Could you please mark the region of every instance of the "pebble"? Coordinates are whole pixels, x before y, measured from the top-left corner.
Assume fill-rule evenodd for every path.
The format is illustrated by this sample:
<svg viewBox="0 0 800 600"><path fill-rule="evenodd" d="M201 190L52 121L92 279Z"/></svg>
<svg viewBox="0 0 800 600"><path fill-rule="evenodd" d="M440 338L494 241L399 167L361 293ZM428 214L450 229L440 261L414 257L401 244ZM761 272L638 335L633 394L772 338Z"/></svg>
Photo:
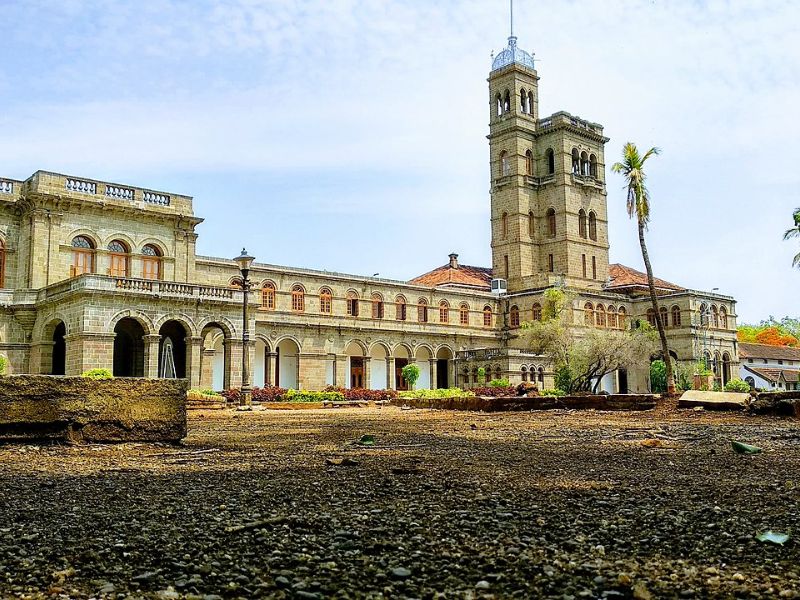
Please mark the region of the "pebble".
<svg viewBox="0 0 800 600"><path fill-rule="evenodd" d="M282 576L279 576L274 579L275 583L278 587L285 588L290 586L291 582L286 577Z"/></svg>
<svg viewBox="0 0 800 600"><path fill-rule="evenodd" d="M481 580L480 582L479 580L475 586L475 589L482 590L487 590L491 587L489 582L485 580Z"/></svg>
<svg viewBox="0 0 800 600"><path fill-rule="evenodd" d="M391 575L395 578L400 579L404 579L410 576L412 572L408 569L403 567L398 567L391 569Z"/></svg>

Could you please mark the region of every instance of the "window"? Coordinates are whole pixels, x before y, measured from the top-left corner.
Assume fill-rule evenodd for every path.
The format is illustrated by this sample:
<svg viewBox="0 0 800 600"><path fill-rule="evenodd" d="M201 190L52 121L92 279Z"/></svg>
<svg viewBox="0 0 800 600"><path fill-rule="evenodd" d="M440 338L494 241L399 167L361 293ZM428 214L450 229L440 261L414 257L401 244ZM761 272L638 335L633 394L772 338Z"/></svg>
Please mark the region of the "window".
<svg viewBox="0 0 800 600"><path fill-rule="evenodd" d="M262 308L268 310L275 310L276 289L274 284L270 282L265 282L262 286Z"/></svg>
<svg viewBox="0 0 800 600"><path fill-rule="evenodd" d="M86 273L94 273L94 255L95 245L87 236L76 236L71 243L73 250L73 260L70 275L73 277Z"/></svg>
<svg viewBox="0 0 800 600"><path fill-rule="evenodd" d="M724 307L720 307L720 312L719 310L720 318L720 324L721 328L726 329L728 329L728 316L726 308L723 306Z"/></svg>
<svg viewBox="0 0 800 600"><path fill-rule="evenodd" d="M656 322L656 315L655 310L651 308L652 309L648 309L646 315L648 323L653 327L656 327L657 323Z"/></svg>
<svg viewBox="0 0 800 600"><path fill-rule="evenodd" d="M510 309L510 328L517 328L520 326L520 322L519 309L517 305L513 305Z"/></svg>
<svg viewBox="0 0 800 600"><path fill-rule="evenodd" d="M229 282L229 287L233 289L237 289L239 290L243 289L243 283L241 277L233 277Z"/></svg>
<svg viewBox="0 0 800 600"><path fill-rule="evenodd" d="M584 325L589 326L593 326L595 321L594 320L594 308L591 302L587 302L584 306Z"/></svg>
<svg viewBox="0 0 800 600"><path fill-rule="evenodd" d="M533 156L531 150L527 150L525 155L526 161L525 166L526 164L526 175L531 176L533 175Z"/></svg>
<svg viewBox="0 0 800 600"><path fill-rule="evenodd" d="M506 239L508 234L508 214L504 211L501 218L501 234L503 239Z"/></svg>
<svg viewBox="0 0 800 600"><path fill-rule="evenodd" d="M617 315L615 306L610 305L607 310L607 314L608 326L611 329L617 329Z"/></svg>
<svg viewBox="0 0 800 600"><path fill-rule="evenodd" d="M122 242L118 240L114 240L109 243L107 248L110 254L110 260L109 275L116 277L128 277L128 247Z"/></svg>
<svg viewBox="0 0 800 600"><path fill-rule="evenodd" d="M619 307L618 312L618 328L622 330L626 329L626 309L623 307Z"/></svg>
<svg viewBox="0 0 800 600"><path fill-rule="evenodd" d="M581 209L578 214L579 228L579 236L584 239L587 238L587 216L585 210Z"/></svg>
<svg viewBox="0 0 800 600"><path fill-rule="evenodd" d="M347 314L350 316L357 317L359 314L359 299L358 294L352 290L347 292Z"/></svg>
<svg viewBox="0 0 800 600"><path fill-rule="evenodd" d="M555 157L553 149L549 148L545 152L547 163L548 174L555 174Z"/></svg>
<svg viewBox="0 0 800 600"><path fill-rule="evenodd" d="M528 114L534 114L533 105L533 95L532 91L528 91Z"/></svg>
<svg viewBox="0 0 800 600"><path fill-rule="evenodd" d="M547 226L548 236L552 238L556 236L556 214L554 208L549 208L546 214L547 222Z"/></svg>
<svg viewBox="0 0 800 600"><path fill-rule="evenodd" d="M423 323L428 323L428 303L426 299L420 298L417 305L418 311L418 322Z"/></svg>
<svg viewBox="0 0 800 600"><path fill-rule="evenodd" d="M384 319L384 305L382 295L375 293L372 296L372 319Z"/></svg>
<svg viewBox="0 0 800 600"><path fill-rule="evenodd" d="M522 365L521 370L521 378L522 382L527 382L528 380L528 371L526 367Z"/></svg>
<svg viewBox="0 0 800 600"><path fill-rule="evenodd" d="M573 148L571 156L572 156L572 174L580 174L580 159L578 151L576 148Z"/></svg>
<svg viewBox="0 0 800 600"><path fill-rule="evenodd" d="M719 327L719 313L717 307L714 305L711 310L712 312L712 325L715 329Z"/></svg>
<svg viewBox="0 0 800 600"><path fill-rule="evenodd" d="M669 326L669 323L668 312L667 308L662 306L661 308L660 306L659 312L661 319L662 324L665 328Z"/></svg>
<svg viewBox="0 0 800 600"><path fill-rule="evenodd" d="M587 266L586 255L582 254L581 258L582 264L582 274L583 278L587 278Z"/></svg>
<svg viewBox="0 0 800 600"><path fill-rule="evenodd" d="M502 151L500 155L500 176L502 177L507 176L511 174L511 169L510 162L507 151Z"/></svg>
<svg viewBox="0 0 800 600"><path fill-rule="evenodd" d="M462 325L469 325L469 307L466 303L462 303L459 308L459 323Z"/></svg>
<svg viewBox="0 0 800 600"><path fill-rule="evenodd" d="M591 154L589 158L590 168L589 175L597 179L597 172L598 174L597 165L597 159L595 155Z"/></svg>
<svg viewBox="0 0 800 600"><path fill-rule="evenodd" d="M588 155L585 151L581 153L581 168L580 173L584 176L589 176L589 162Z"/></svg>
<svg viewBox="0 0 800 600"><path fill-rule="evenodd" d="M483 310L483 321L484 327L492 327L492 311L491 307L487 305Z"/></svg>
<svg viewBox="0 0 800 600"><path fill-rule="evenodd" d="M449 304L444 300L439 303L439 323L449 323Z"/></svg>
<svg viewBox="0 0 800 600"><path fill-rule="evenodd" d="M595 280L597 279L597 267L596 258L594 255L592 258L592 279Z"/></svg>
<svg viewBox="0 0 800 600"><path fill-rule="evenodd" d="M604 328L606 327L606 312L604 307L602 304L598 304L596 308L596 323L597 327Z"/></svg>
<svg viewBox="0 0 800 600"><path fill-rule="evenodd" d="M144 279L159 280L162 278L162 255L160 249L154 245L149 244L142 247L142 276Z"/></svg>
<svg viewBox="0 0 800 600"><path fill-rule="evenodd" d="M549 254L548 257L548 269L550 273L555 272L554 258L554 254Z"/></svg>
<svg viewBox="0 0 800 600"><path fill-rule="evenodd" d="M534 222L534 216L532 211L529 211L528 216L528 234L530 238L533 238L535 229L534 228L535 223Z"/></svg>
<svg viewBox="0 0 800 600"><path fill-rule="evenodd" d="M681 311L679 306L676 305L671 308L672 323L673 327L677 327L681 326Z"/></svg>
<svg viewBox="0 0 800 600"><path fill-rule="evenodd" d="M589 214L589 238L594 241L597 241L597 220L595 212L591 211Z"/></svg>
<svg viewBox="0 0 800 600"><path fill-rule="evenodd" d="M709 323L709 313L707 305L704 302L700 307L700 318L701 326L707 327Z"/></svg>
<svg viewBox="0 0 800 600"><path fill-rule="evenodd" d="M407 318L406 301L403 296L398 296L395 302L396 320L401 321L405 321Z"/></svg>
<svg viewBox="0 0 800 600"><path fill-rule="evenodd" d="M538 378L540 385L540 387L543 387L544 383L544 371L543 367L539 367L538 370Z"/></svg>
<svg viewBox="0 0 800 600"><path fill-rule="evenodd" d="M299 285L295 285L291 290L292 310L296 312L304 312L305 308L304 297L304 291L303 287Z"/></svg>
<svg viewBox="0 0 800 600"><path fill-rule="evenodd" d="M511 96L509 90L506 89L504 95L503 108L503 112L506 113L510 111L511 109Z"/></svg>
<svg viewBox="0 0 800 600"><path fill-rule="evenodd" d="M325 314L332 314L332 293L330 289L326 288L322 288L319 299L320 305L320 313Z"/></svg>
<svg viewBox="0 0 800 600"><path fill-rule="evenodd" d="M532 317L533 321L541 321L542 319L542 308L540 304L535 302L532 308Z"/></svg>
<svg viewBox="0 0 800 600"><path fill-rule="evenodd" d="M496 111L496 115L498 116L502 115L502 99L500 94L499 93L495 95Z"/></svg>
<svg viewBox="0 0 800 600"><path fill-rule="evenodd" d="M527 107L527 95L525 89L520 90L520 110L523 114L528 112Z"/></svg>

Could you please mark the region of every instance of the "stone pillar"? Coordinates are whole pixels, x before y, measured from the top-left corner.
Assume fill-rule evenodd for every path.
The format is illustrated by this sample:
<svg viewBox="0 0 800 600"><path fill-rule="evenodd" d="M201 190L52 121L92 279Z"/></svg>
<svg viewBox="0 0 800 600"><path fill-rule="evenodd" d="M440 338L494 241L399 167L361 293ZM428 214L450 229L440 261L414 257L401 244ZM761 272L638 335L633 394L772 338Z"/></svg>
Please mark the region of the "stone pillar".
<svg viewBox="0 0 800 600"><path fill-rule="evenodd" d="M190 388L199 388L202 376L202 371L201 364L203 348L203 337L186 337L187 351L187 357L186 361L187 367L187 376Z"/></svg>
<svg viewBox="0 0 800 600"><path fill-rule="evenodd" d="M438 388L437 381L438 377L437 360L434 358L429 359L430 367L429 365L430 371L430 387L434 390Z"/></svg>
<svg viewBox="0 0 800 600"><path fill-rule="evenodd" d="M275 372L277 352L269 352L266 354L265 365L265 384L269 386L275 386Z"/></svg>
<svg viewBox="0 0 800 600"><path fill-rule="evenodd" d="M362 387L366 389L370 389L371 363L369 356L363 358L364 371L363 376L363 383Z"/></svg>
<svg viewBox="0 0 800 600"><path fill-rule="evenodd" d="M226 354L224 381L224 385L225 389L240 388L242 383L242 339L225 339L223 343Z"/></svg>
<svg viewBox="0 0 800 600"><path fill-rule="evenodd" d="M157 334L152 334L143 336L144 344L144 377L149 378L158 378L159 374L159 346L161 339L161 335Z"/></svg>
<svg viewBox="0 0 800 600"><path fill-rule="evenodd" d="M387 367L387 384L386 389L396 389L395 372L395 361L394 357L386 357Z"/></svg>
<svg viewBox="0 0 800 600"><path fill-rule="evenodd" d="M202 389L211 389L213 386L213 373L214 359L216 355L216 351L213 349L209 349L203 348L201 353L200 374L200 378L199 387Z"/></svg>
<svg viewBox="0 0 800 600"><path fill-rule="evenodd" d="M459 373L459 361L455 358L450 361L451 380L452 382L452 387L462 387L462 386L458 379Z"/></svg>
<svg viewBox="0 0 800 600"><path fill-rule="evenodd" d="M336 355L336 359L334 371L334 379L336 387L348 387L348 383L349 375L347 367L347 355Z"/></svg>

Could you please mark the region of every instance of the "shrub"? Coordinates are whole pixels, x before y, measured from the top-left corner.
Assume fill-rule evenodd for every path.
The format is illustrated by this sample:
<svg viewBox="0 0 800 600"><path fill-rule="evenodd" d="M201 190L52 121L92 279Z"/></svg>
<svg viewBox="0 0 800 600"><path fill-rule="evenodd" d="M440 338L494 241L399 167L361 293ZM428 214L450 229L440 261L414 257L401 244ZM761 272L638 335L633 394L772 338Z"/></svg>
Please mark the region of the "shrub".
<svg viewBox="0 0 800 600"><path fill-rule="evenodd" d="M0 355L0 376L4 375L6 374L7 364L7 360L5 356Z"/></svg>
<svg viewBox="0 0 800 600"><path fill-rule="evenodd" d="M650 371L651 389L653 393L664 393L667 389L667 376L666 365L664 361L659 359L652 362L650 366Z"/></svg>
<svg viewBox="0 0 800 600"><path fill-rule="evenodd" d="M486 380L486 369L483 367L479 367L477 370L478 381L477 381L480 385L481 386L485 386Z"/></svg>
<svg viewBox="0 0 800 600"><path fill-rule="evenodd" d="M538 388L535 384L527 382L523 382L518 384L516 388L516 395L520 397L525 396L534 396L538 395Z"/></svg>
<svg viewBox="0 0 800 600"><path fill-rule="evenodd" d="M540 396L555 397L559 397L567 395L563 390L557 389L545 389L540 392Z"/></svg>
<svg viewBox="0 0 800 600"><path fill-rule="evenodd" d="M276 386L264 386L263 388L255 387L252 391L252 400L259 402L274 402L281 401L287 392L288 390L284 388Z"/></svg>
<svg viewBox="0 0 800 600"><path fill-rule="evenodd" d="M82 375L82 377L93 379L113 379L113 373L108 369L98 368L96 369L92 369L85 371Z"/></svg>
<svg viewBox="0 0 800 600"><path fill-rule="evenodd" d="M231 389L221 391L220 395L224 397L227 402L236 404L240 403L242 398L241 391L237 388L229 388Z"/></svg>
<svg viewBox="0 0 800 600"><path fill-rule="evenodd" d="M557 368L555 374L555 381L556 389L563 390L567 390L571 389L572 385L572 372L568 366L562 366Z"/></svg>
<svg viewBox="0 0 800 600"><path fill-rule="evenodd" d="M336 391L321 391L299 390L290 389L283 395L283 400L287 402L320 402L343 401L345 398L343 393Z"/></svg>
<svg viewBox="0 0 800 600"><path fill-rule="evenodd" d="M746 382L742 380L737 378L738 379L733 379L726 384L724 390L727 392L738 392L747 393L751 391L750 385Z"/></svg>
<svg viewBox="0 0 800 600"><path fill-rule="evenodd" d="M399 393L399 398L418 399L431 399L446 398L469 397L475 396L474 392L470 390L464 390L460 388L450 388L448 389L438 389L432 390L424 389L409 391L404 391Z"/></svg>
<svg viewBox="0 0 800 600"><path fill-rule="evenodd" d="M402 368L401 373L402 378L411 386L413 387L416 382L419 378L420 374L420 369L417 365L413 364L408 364Z"/></svg>
<svg viewBox="0 0 800 600"><path fill-rule="evenodd" d="M507 379L494 379L489 382L489 387L501 388L505 388L510 387L510 381Z"/></svg>
<svg viewBox="0 0 800 600"><path fill-rule="evenodd" d="M192 400L224 400L223 396L211 390L205 389L206 390L196 389L190 389L187 393L187 399Z"/></svg>
<svg viewBox="0 0 800 600"><path fill-rule="evenodd" d="M338 392L344 395L345 400L352 401L371 401L373 402L389 400L393 399L397 397L397 391L389 389L378 390L374 390L362 388L353 388L347 389L334 386L327 386L324 391L329 392Z"/></svg>
<svg viewBox="0 0 800 600"><path fill-rule="evenodd" d="M517 395L517 388L511 385L502 387L498 386L472 388L471 391L477 396L504 397L513 397Z"/></svg>

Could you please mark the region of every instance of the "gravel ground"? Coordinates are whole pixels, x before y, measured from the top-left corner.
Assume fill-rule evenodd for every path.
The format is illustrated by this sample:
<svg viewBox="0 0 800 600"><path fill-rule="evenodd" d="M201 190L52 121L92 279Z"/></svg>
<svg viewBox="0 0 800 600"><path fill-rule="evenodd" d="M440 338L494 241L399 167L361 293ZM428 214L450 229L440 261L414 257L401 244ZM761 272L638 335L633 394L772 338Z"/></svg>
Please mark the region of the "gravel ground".
<svg viewBox="0 0 800 600"><path fill-rule="evenodd" d="M754 535L768 529L800 535L800 431L795 420L689 411L662 407L650 413L552 412L483 414L385 408L194 414L190 420L190 434L183 447L137 444L102 446L0 446L0 595L4 598L454 598L593 598L800 597L800 544L793 538L783 546L758 542ZM763 446L764 454L737 456L729 447L732 439ZM375 447L352 445L363 434L375 435Z"/></svg>

